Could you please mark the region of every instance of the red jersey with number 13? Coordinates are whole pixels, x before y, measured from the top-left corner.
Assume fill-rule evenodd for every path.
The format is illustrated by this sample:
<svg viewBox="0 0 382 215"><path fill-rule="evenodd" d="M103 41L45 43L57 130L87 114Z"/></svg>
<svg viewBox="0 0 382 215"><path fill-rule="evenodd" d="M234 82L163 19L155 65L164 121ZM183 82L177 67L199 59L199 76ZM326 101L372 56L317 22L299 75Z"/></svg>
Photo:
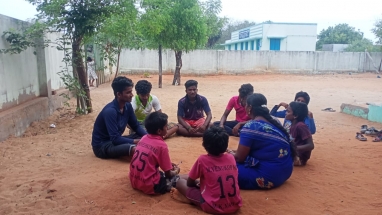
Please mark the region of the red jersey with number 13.
<svg viewBox="0 0 382 215"><path fill-rule="evenodd" d="M147 194L155 194L154 189L154 184L159 184L160 178L159 167L165 172L172 169L172 164L169 155L168 147L163 138L157 135L152 135L148 134L143 136L137 145L136 149L131 161L130 166L130 172L129 176L131 184L134 189L138 189Z"/></svg>
<svg viewBox="0 0 382 215"><path fill-rule="evenodd" d="M189 174L189 177L194 180L200 178L200 188L201 194L205 202L201 202L201 206L204 211L210 213L231 213L237 211L242 205L242 199L240 196L240 192L238 184L238 172L235 159L231 154L222 154L219 156L205 155L201 155L194 164Z"/></svg>

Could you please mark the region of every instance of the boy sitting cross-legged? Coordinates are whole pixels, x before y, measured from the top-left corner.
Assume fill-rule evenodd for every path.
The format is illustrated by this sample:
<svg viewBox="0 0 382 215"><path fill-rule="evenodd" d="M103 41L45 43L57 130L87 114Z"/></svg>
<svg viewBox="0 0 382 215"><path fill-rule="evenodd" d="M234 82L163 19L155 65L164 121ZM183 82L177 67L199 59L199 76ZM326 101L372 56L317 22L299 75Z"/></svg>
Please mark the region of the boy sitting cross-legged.
<svg viewBox="0 0 382 215"><path fill-rule="evenodd" d="M171 162L167 145L163 139L167 132L167 121L168 117L166 114L159 112L153 112L146 117L145 124L148 134L142 137L142 138L137 145L136 149L131 161L130 168L130 173L129 175L131 184L134 189L138 189L147 194L163 194L170 191L172 186L171 179L175 179L174 177L178 175L180 170L179 167L172 163ZM163 171L163 172L159 170L159 166Z"/></svg>

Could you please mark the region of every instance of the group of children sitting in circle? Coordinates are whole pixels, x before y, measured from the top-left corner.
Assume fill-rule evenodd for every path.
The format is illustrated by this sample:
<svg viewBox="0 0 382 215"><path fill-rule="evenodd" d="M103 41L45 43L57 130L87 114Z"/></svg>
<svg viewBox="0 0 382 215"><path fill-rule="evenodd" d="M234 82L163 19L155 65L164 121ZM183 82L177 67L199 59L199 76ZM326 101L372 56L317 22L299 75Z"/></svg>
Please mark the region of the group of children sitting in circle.
<svg viewBox="0 0 382 215"><path fill-rule="evenodd" d="M243 205L239 189L270 189L280 186L291 176L294 166L304 166L310 158L311 152L314 148L312 137L316 130L312 113L308 111L309 95L305 92L298 92L293 102L276 104L271 111L267 107L267 100L265 96L259 93L255 93L252 84L243 84L239 90L239 95L231 98L220 121L211 123L212 115L207 99L198 93L198 82L194 80L189 80L185 83L186 95L178 101L177 119L179 123L169 123L167 114L162 113L159 99L151 93L152 84L145 80L139 80L135 86L136 96L133 95L133 81L120 75L112 83L115 99L104 107L95 120L92 138L92 146L94 154L100 158L117 158L127 156L131 157L129 177L132 187L147 194L163 194L171 191L173 198L185 201L200 207L205 212L214 214L231 213L236 211ZM168 147L164 140L176 133L181 136L192 137L202 137L202 144L207 152L196 160L188 175L179 175L180 170L179 165L171 162ZM229 136L236 136L240 138L236 151L228 149ZM236 112L236 119L232 121L226 121L233 108ZM127 126L131 131L128 136L122 136ZM283 125L277 118L285 118ZM277 111L282 105L286 110Z"/></svg>

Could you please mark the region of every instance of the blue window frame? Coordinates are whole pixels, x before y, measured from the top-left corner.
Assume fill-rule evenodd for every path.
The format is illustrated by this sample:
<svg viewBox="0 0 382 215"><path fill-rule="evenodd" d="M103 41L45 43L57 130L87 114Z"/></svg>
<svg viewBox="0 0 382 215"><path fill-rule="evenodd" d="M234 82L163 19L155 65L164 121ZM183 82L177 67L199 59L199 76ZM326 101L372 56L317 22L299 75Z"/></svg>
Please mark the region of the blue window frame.
<svg viewBox="0 0 382 215"><path fill-rule="evenodd" d="M260 50L261 44L261 39L257 39L256 42L256 50Z"/></svg>
<svg viewBox="0 0 382 215"><path fill-rule="evenodd" d="M280 50L280 47L281 39L270 39L270 50L274 50L276 51Z"/></svg>

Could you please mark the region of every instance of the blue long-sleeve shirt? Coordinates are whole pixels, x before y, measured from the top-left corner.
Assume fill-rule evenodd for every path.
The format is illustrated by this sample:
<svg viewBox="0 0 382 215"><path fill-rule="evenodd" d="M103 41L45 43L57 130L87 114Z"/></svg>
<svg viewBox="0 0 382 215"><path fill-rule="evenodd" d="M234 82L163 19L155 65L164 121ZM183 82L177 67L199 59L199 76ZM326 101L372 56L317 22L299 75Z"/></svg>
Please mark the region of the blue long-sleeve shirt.
<svg viewBox="0 0 382 215"><path fill-rule="evenodd" d="M304 121L304 122L308 127L312 135L315 134L316 130L316 128L315 124L314 119L307 116ZM279 106L277 105L276 104L270 112L270 115L280 118L285 118L286 114L286 110L280 111L278 111ZM285 119L284 122L284 127L290 127L291 121ZM287 125L289 126L286 126Z"/></svg>
<svg viewBox="0 0 382 215"><path fill-rule="evenodd" d="M129 143L132 144L134 143L134 139L132 139L122 136L125 130L127 125L139 135L142 136L148 133L139 125L139 123L137 120L132 107L130 103L125 104L123 113L121 113L118 102L115 98L113 101L106 105L96 118L94 125L92 136L92 144L93 148L98 148L108 141L112 141L113 145L117 145Z"/></svg>

